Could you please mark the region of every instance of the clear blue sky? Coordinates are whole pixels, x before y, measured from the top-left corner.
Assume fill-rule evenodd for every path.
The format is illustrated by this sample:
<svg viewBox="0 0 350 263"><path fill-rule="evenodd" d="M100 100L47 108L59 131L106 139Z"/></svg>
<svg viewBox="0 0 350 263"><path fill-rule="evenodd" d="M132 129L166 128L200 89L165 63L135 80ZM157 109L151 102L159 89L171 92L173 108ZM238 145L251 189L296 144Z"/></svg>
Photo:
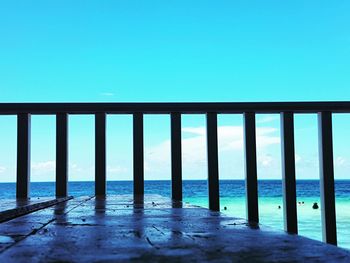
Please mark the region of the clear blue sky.
<svg viewBox="0 0 350 263"><path fill-rule="evenodd" d="M350 100L350 1L66 1L13 1L2 1L0 11L0 102L83 102L109 101L116 102L145 101L269 101ZM70 119L71 173L74 180L93 179L93 119L88 116L83 117L75 116ZM131 179L131 116L114 116L109 118L109 179ZM167 163L160 158L167 150L169 124L166 116L157 117L147 116L145 124L147 170L146 177L150 179L169 178L169 172ZM53 180L54 140L54 118L33 116L33 180ZM298 166L300 177L317 178L317 133L315 116L296 117L297 154L300 158ZM280 176L279 158L279 120L270 116L259 116L258 120L261 133L260 164L262 178L276 178ZM13 181L15 172L15 117L0 117L0 143L3 147L0 153L0 181ZM335 143L339 177L346 178L350 165L350 156L346 130L350 121L348 116L335 116ZM242 174L240 148L233 146L222 151L222 178L240 178ZM203 116L185 116L183 124L188 152L204 150L192 148L202 140ZM226 116L221 118L223 148L227 145L234 145L233 134L237 135L239 145L241 120L239 116ZM190 164L184 166L186 178L205 178L204 157L197 153L196 165Z"/></svg>

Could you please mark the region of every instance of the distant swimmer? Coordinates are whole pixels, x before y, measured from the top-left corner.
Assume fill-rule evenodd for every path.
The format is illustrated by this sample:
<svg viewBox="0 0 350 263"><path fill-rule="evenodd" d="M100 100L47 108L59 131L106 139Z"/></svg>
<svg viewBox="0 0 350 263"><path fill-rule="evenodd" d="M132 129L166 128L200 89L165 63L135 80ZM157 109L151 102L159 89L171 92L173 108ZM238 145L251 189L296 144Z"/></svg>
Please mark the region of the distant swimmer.
<svg viewBox="0 0 350 263"><path fill-rule="evenodd" d="M319 207L317 203L314 203L312 207L314 209L318 209Z"/></svg>
<svg viewBox="0 0 350 263"><path fill-rule="evenodd" d="M279 204L278 209L281 209L281 206Z"/></svg>

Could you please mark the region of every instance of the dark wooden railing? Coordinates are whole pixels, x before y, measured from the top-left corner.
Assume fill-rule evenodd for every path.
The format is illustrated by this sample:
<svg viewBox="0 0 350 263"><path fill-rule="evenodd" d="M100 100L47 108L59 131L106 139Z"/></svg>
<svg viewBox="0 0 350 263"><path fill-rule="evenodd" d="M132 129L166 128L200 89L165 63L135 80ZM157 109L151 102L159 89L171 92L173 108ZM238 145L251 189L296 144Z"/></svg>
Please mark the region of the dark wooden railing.
<svg viewBox="0 0 350 263"><path fill-rule="evenodd" d="M27 198L29 194L30 166L30 120L31 114L56 114L56 196L67 196L68 168L68 114L95 114L95 195L106 195L106 114L133 114L133 135L134 197L143 196L144 192L143 114L171 114L171 147L172 199L177 200L182 200L181 114L206 114L207 120L207 138L209 209L216 211L220 211L219 194L218 149L217 114L244 114L244 137L246 184L247 220L252 223L259 223L256 145L256 129L255 114L260 113L280 114L281 120L282 172L285 230L290 233L298 234L297 219L295 166L294 131L293 113L317 113L319 125L320 176L321 196L321 208L324 242L337 245L334 181L332 130L332 113L350 113L350 102L289 102L275 103L0 103L0 115L17 115L18 122L17 149L17 185L16 192L18 198Z"/></svg>

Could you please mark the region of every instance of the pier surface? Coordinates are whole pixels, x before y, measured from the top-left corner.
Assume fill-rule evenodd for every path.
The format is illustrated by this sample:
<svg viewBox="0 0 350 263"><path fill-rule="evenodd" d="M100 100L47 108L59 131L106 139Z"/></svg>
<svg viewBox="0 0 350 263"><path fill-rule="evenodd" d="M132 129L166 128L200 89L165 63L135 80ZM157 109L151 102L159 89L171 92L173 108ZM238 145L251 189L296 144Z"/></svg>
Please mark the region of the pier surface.
<svg viewBox="0 0 350 263"><path fill-rule="evenodd" d="M218 212L212 212L207 209L171 201L167 198L156 195L146 195L143 202L139 201L134 202L132 195L121 195L104 198L88 197L75 198L55 205L11 220L0 224L0 262L116 262L121 261L144 262L205 262L209 261L220 262L350 262L350 251L299 236L291 235L261 225L253 227L248 225L245 220L230 217Z"/></svg>

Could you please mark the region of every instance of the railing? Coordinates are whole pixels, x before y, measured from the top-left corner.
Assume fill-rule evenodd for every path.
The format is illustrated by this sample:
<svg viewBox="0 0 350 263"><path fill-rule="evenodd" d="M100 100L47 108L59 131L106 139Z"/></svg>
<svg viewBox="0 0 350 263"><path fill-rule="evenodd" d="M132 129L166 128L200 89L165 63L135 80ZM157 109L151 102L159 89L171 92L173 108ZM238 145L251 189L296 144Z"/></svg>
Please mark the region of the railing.
<svg viewBox="0 0 350 263"><path fill-rule="evenodd" d="M256 132L255 113L277 113L281 115L282 176L283 190L285 231L298 234L297 219L295 166L294 131L294 113L317 113L319 125L320 179L321 193L321 210L323 230L323 240L328 243L337 245L334 181L332 130L332 113L350 113L350 102L285 102L281 103L0 103L0 115L17 115L18 122L17 147L17 178L16 197L26 199L29 195L30 165L30 132L31 114L56 114L56 196L60 197L67 196L68 168L68 114L95 114L95 195L106 195L106 114L133 114L133 189L135 198L144 195L143 114L171 114L171 160L172 182L172 199L177 200L182 200L181 114L206 114L207 120L207 139L209 208L218 212L220 208L219 199L218 144L217 125L217 114L244 114L244 137L247 211L247 220L252 223L259 223L257 169L256 146Z"/></svg>

